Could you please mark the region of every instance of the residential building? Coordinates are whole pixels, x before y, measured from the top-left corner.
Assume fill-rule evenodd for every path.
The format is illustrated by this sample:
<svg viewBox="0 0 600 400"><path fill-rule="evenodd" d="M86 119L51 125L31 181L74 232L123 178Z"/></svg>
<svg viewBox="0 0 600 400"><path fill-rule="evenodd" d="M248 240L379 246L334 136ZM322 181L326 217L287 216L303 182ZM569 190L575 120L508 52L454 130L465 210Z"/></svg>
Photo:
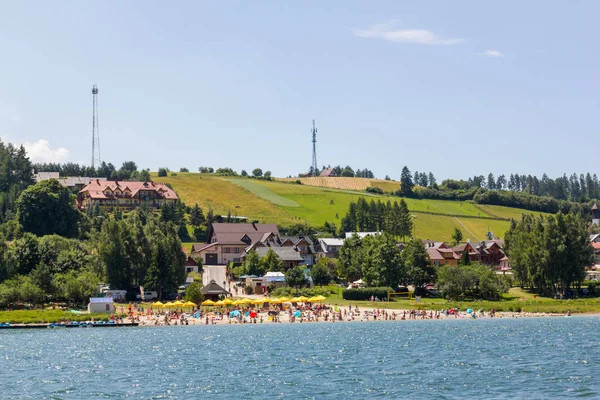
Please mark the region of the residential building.
<svg viewBox="0 0 600 400"><path fill-rule="evenodd" d="M316 262L316 250L313 242L310 238L303 236L281 236L280 239L280 246L285 247L291 247L297 249L301 256L304 260L304 264L311 266Z"/></svg>
<svg viewBox="0 0 600 400"><path fill-rule="evenodd" d="M33 175L34 180L38 182L46 180L55 179L59 181L63 186L67 187L72 190L78 192L88 185L91 181L95 180L106 181L106 178L80 177L65 177L61 178L58 172L38 172Z"/></svg>
<svg viewBox="0 0 600 400"><path fill-rule="evenodd" d="M344 239L332 238L319 238L318 241L319 248L318 253L319 258L323 257L330 258L339 258L339 252L344 243Z"/></svg>
<svg viewBox="0 0 600 400"><path fill-rule="evenodd" d="M205 265L222 265L231 262L243 262L248 252L255 249L261 258L266 254L269 248L273 249L284 264L285 269L297 265L313 265L316 253L314 244L310 238L302 236L280 236L279 230L275 224L262 224L254 223L250 224L236 223L213 223L209 229L207 244L194 244L190 255L195 259L200 258Z"/></svg>
<svg viewBox="0 0 600 400"><path fill-rule="evenodd" d="M249 246L258 242L269 243L275 243L279 238L279 232L276 224L240 223L212 223L209 228L207 240L207 244L194 244L190 255L195 259L201 258L203 265L222 265L231 262L242 262L241 257Z"/></svg>
<svg viewBox="0 0 600 400"><path fill-rule="evenodd" d="M367 236L375 236L380 235L384 232L346 232L345 234L345 238L349 238L354 235L355 235L362 239L366 237Z"/></svg>
<svg viewBox="0 0 600 400"><path fill-rule="evenodd" d="M110 181L104 181L97 178L93 180L78 193L77 198L77 206L82 209L86 209L97 205L103 208L113 208L117 207L124 210L129 210L137 208L142 204L146 204L151 208L159 208L164 204L176 202L178 198L176 193L166 185L162 183L150 182Z"/></svg>
<svg viewBox="0 0 600 400"><path fill-rule="evenodd" d="M448 248L444 242L437 242L427 241L424 243L430 263L437 266L444 265L458 265L458 262L461 258L461 256L455 253L452 249Z"/></svg>
<svg viewBox="0 0 600 400"><path fill-rule="evenodd" d="M304 263L304 259L298 250L292 247L271 246L267 246L260 242L259 242L254 245L249 247L247 252L242 255L242 261L245 261L247 255L250 250L255 250L257 254L261 259L266 256L266 255L269 250L273 250L281 261L283 265L283 270L286 270Z"/></svg>
<svg viewBox="0 0 600 400"><path fill-rule="evenodd" d="M338 175L334 168L324 168L320 173L319 177L337 177Z"/></svg>

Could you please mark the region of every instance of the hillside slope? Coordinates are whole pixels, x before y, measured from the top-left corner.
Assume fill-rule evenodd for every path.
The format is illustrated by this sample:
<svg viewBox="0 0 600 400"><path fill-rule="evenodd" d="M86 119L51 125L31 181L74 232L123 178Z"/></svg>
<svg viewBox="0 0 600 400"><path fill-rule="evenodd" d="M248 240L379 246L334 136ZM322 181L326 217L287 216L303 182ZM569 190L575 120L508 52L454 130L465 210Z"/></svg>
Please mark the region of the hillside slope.
<svg viewBox="0 0 600 400"><path fill-rule="evenodd" d="M176 173L178 175L160 178L153 174L154 180L171 184L183 201L190 206L197 203L207 211L211 207L215 214L224 215L243 216L263 222L269 222L285 225L306 221L315 226L320 226L326 221L338 224L347 211L350 203L362 197L368 200L399 201L400 198L374 195L364 192L295 184L278 181L261 181L242 178L221 177L208 174L190 173ZM524 210L498 206L483 206L465 202L437 200L404 199L413 214L416 236L425 239L449 241L456 227L462 231L465 239L484 240L486 232L491 231L497 236L503 237L510 224L509 221L494 219L519 217ZM347 179L365 179L363 178L343 178Z"/></svg>

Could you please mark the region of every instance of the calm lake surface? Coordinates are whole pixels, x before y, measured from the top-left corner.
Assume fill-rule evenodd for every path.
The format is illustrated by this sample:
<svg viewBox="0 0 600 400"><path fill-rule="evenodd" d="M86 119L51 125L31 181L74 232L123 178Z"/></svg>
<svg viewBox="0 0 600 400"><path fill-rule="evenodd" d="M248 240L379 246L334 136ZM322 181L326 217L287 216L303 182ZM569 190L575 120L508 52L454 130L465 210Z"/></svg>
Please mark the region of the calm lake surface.
<svg viewBox="0 0 600 400"><path fill-rule="evenodd" d="M77 329L18 331L0 331L0 399L68 399L111 398L115 399L286 398L292 399L357 398L517 398L600 397L600 372L599 317L550 318L342 323L124 328L112 329Z"/></svg>

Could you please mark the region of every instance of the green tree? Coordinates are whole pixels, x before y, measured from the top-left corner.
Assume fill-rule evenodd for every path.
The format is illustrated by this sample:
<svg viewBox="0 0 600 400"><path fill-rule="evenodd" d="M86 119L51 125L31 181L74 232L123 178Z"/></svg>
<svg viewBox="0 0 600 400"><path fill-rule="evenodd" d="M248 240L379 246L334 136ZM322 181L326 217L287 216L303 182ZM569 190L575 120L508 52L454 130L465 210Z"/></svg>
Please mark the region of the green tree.
<svg viewBox="0 0 600 400"><path fill-rule="evenodd" d="M249 175L248 174L247 171L243 169L241 172L241 176L245 177Z"/></svg>
<svg viewBox="0 0 600 400"><path fill-rule="evenodd" d="M462 255L460 263L462 265L469 265L470 263L470 259L469 252L466 250L465 250Z"/></svg>
<svg viewBox="0 0 600 400"><path fill-rule="evenodd" d="M80 213L75 207L75 199L69 189L61 185L57 180L51 179L52 180L42 181L34 185L29 187L22 192L17 202L17 217L22 230L41 236L52 234L56 234L67 237L75 237L78 233L78 224L80 220Z"/></svg>
<svg viewBox="0 0 600 400"><path fill-rule="evenodd" d="M338 261L338 275L344 279L351 282L359 279L362 275L363 256L362 239L357 235L353 235L349 238L346 238L343 245L340 249Z"/></svg>
<svg viewBox="0 0 600 400"><path fill-rule="evenodd" d="M144 169L140 171L138 175L138 180L142 182L151 182L152 180L148 169Z"/></svg>
<svg viewBox="0 0 600 400"><path fill-rule="evenodd" d="M396 287L400 281L406 281L406 274L400 250L391 236L386 234L375 236L368 236L363 239L364 254L363 269L363 279L368 286L381 286Z"/></svg>
<svg viewBox="0 0 600 400"><path fill-rule="evenodd" d="M188 287L186 291L186 295L185 297L186 301L190 301L196 304L200 304L203 300L203 296L201 292L202 285L201 284L197 282L192 282Z"/></svg>
<svg viewBox="0 0 600 400"><path fill-rule="evenodd" d="M166 177L168 172L168 169L166 168L159 168L158 171L158 177Z"/></svg>
<svg viewBox="0 0 600 400"><path fill-rule="evenodd" d="M329 284L331 280L331 276L327 267L322 263L318 263L312 267L311 271L311 275L313 282L313 284L321 286ZM322 259L325 260L325 258Z"/></svg>
<svg viewBox="0 0 600 400"><path fill-rule="evenodd" d="M404 166L401 173L400 184L400 192L401 196L409 197L412 196L413 192L414 183L412 178L411 173L407 166Z"/></svg>
<svg viewBox="0 0 600 400"><path fill-rule="evenodd" d="M398 227L398 236L402 236L403 242L408 235L408 237L412 236L413 225L412 216L404 199L401 199L398 209L397 223Z"/></svg>
<svg viewBox="0 0 600 400"><path fill-rule="evenodd" d="M459 228L455 228L452 238L454 242L455 245L461 242L463 238L463 236L462 232Z"/></svg>
<svg viewBox="0 0 600 400"><path fill-rule="evenodd" d="M294 288L298 288L304 286L308 283L303 270L300 266L296 266L289 269L285 274L285 280L287 285Z"/></svg>
<svg viewBox="0 0 600 400"><path fill-rule="evenodd" d="M8 259L8 276L21 275L26 275L36 268L40 261L41 257L39 250L38 238L31 234L24 234L22 238L18 239L9 247L7 255Z"/></svg>
<svg viewBox="0 0 600 400"><path fill-rule="evenodd" d="M202 226L206 221L206 217L205 219L202 209L198 206L197 202L191 209L190 212L189 224L196 228Z"/></svg>
<svg viewBox="0 0 600 400"><path fill-rule="evenodd" d="M99 279L95 274L89 271L85 271L77 273L73 271L68 272L68 273L55 275L53 284L57 289L57 296L74 304L81 305L87 304L89 300L97 291L97 286Z"/></svg>
<svg viewBox="0 0 600 400"><path fill-rule="evenodd" d="M266 171L264 174L264 178L269 179L271 178L271 171Z"/></svg>
<svg viewBox="0 0 600 400"><path fill-rule="evenodd" d="M258 168L255 168L252 172L253 176L256 177L260 177L264 174L263 173L262 169Z"/></svg>
<svg viewBox="0 0 600 400"><path fill-rule="evenodd" d="M274 272L278 272L282 270L283 264L281 260L280 260L278 256L272 248L269 248L265 256L261 259L262 269L265 271Z"/></svg>
<svg viewBox="0 0 600 400"><path fill-rule="evenodd" d="M402 253L402 257L406 268L406 273L407 281L402 283L411 284L418 288L433 280L433 272L429 264L428 257L424 244L420 239L412 239L406 246Z"/></svg>
<svg viewBox="0 0 600 400"><path fill-rule="evenodd" d="M264 267L260 261L259 257L255 250L251 250L246 256L244 264L244 273L247 275L251 275L260 276L264 275L265 271Z"/></svg>

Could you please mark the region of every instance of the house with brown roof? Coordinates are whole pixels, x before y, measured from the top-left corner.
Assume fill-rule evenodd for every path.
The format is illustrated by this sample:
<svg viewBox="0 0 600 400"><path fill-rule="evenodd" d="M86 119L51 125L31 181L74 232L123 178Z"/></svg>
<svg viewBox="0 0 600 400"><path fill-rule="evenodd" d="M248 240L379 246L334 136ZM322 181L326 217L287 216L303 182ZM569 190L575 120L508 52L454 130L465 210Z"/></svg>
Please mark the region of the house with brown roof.
<svg viewBox="0 0 600 400"><path fill-rule="evenodd" d="M338 175L334 168L324 168L321 172L319 176L322 177L337 177Z"/></svg>
<svg viewBox="0 0 600 400"><path fill-rule="evenodd" d="M427 241L424 245L431 265L437 265L435 266L446 265L452 265L456 266L461 258L461 256L455 253L452 249L448 248L444 242L435 242Z"/></svg>
<svg viewBox="0 0 600 400"><path fill-rule="evenodd" d="M271 243L276 243L279 239L279 232L276 224L240 223L212 223L208 231L207 244L193 244L190 256L197 260L199 257L204 265L222 265L231 262L241 262L241 256L251 245L261 242L266 244Z"/></svg>
<svg viewBox="0 0 600 400"><path fill-rule="evenodd" d="M178 198L176 193L163 183L149 182L113 181L105 181L98 179L94 179L77 194L77 206L81 209L86 209L98 205L102 208L119 208L123 210L129 210L134 209L144 203L151 208L159 208L164 204L176 202Z"/></svg>

